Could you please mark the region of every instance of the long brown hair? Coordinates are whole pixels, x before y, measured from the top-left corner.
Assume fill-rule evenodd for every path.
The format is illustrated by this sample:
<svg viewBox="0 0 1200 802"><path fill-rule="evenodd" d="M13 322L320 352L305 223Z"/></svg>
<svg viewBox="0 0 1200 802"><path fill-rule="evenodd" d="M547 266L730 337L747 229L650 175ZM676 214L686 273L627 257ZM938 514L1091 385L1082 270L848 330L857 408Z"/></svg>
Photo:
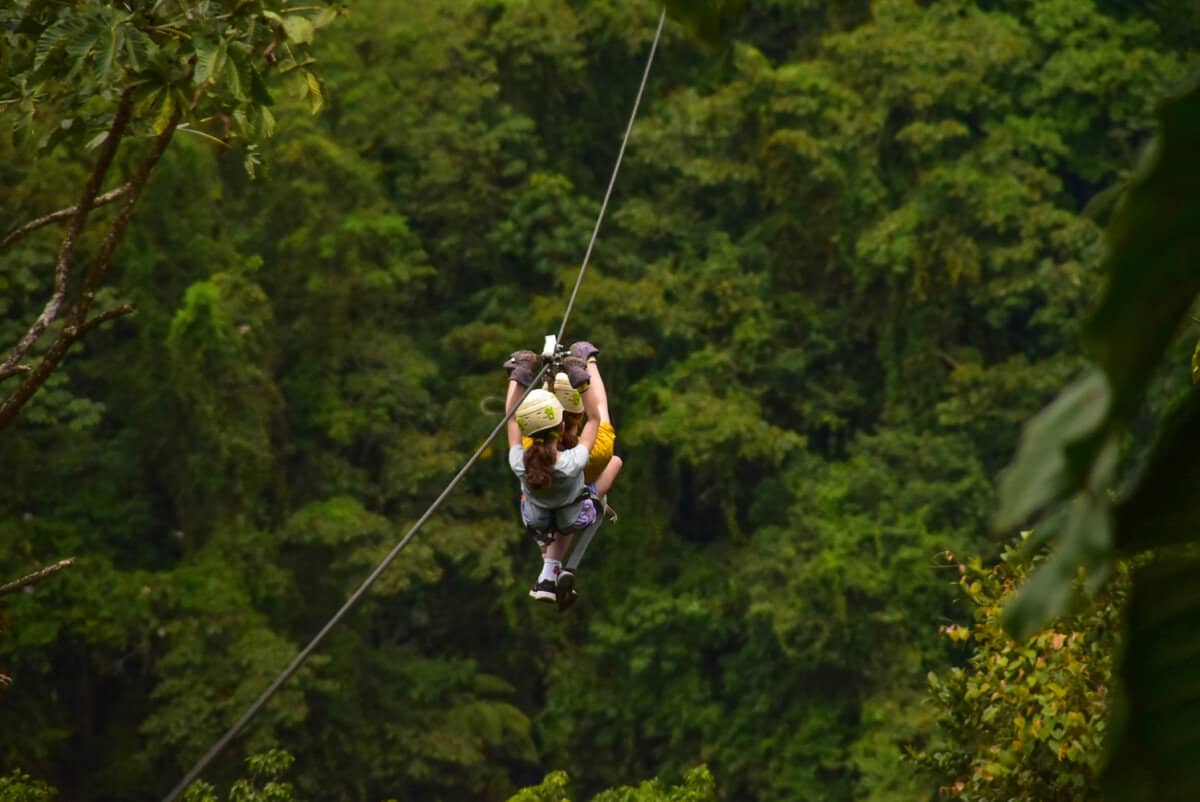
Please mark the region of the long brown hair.
<svg viewBox="0 0 1200 802"><path fill-rule="evenodd" d="M564 431L561 437L560 449L567 449L573 448L578 444L580 432L580 423L584 413L575 413L564 411Z"/></svg>
<svg viewBox="0 0 1200 802"><path fill-rule="evenodd" d="M559 428L555 428L536 433L532 437L532 444L525 449L524 456L525 480L529 487L535 489L549 488L553 480L553 469L557 459Z"/></svg>

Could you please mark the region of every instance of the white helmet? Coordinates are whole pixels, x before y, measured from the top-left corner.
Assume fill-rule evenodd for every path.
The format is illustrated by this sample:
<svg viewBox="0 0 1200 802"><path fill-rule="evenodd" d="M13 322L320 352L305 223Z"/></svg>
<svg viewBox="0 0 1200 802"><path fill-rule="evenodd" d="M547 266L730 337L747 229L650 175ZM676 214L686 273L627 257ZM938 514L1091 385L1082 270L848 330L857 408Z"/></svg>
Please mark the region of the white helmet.
<svg viewBox="0 0 1200 802"><path fill-rule="evenodd" d="M529 436L541 431L559 426L563 421L563 405L553 393L543 389L533 389L516 410L515 417L522 434Z"/></svg>
<svg viewBox="0 0 1200 802"><path fill-rule="evenodd" d="M556 375L554 383L554 393L562 405L565 412L580 413L584 411L580 392L571 386L567 374L561 372Z"/></svg>

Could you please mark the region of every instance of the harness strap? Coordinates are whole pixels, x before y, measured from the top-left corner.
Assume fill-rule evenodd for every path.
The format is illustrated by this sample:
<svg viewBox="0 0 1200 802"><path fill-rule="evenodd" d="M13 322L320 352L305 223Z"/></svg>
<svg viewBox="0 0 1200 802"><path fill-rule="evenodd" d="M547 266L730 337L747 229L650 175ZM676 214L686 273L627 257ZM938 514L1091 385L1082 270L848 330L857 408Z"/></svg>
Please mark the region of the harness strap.
<svg viewBox="0 0 1200 802"><path fill-rule="evenodd" d="M578 497L567 504L553 508L546 508L552 516L560 510L567 508L584 501L591 501L595 504L598 520L607 513L612 521L616 520L615 514L602 498L596 496L586 484ZM555 530L540 530L531 525L526 525L526 532L531 535L540 546L548 546L555 541L559 533Z"/></svg>
<svg viewBox="0 0 1200 802"><path fill-rule="evenodd" d="M530 525L526 525L526 532L537 542L539 546L545 547L550 545L555 541L557 532L550 530L540 530Z"/></svg>

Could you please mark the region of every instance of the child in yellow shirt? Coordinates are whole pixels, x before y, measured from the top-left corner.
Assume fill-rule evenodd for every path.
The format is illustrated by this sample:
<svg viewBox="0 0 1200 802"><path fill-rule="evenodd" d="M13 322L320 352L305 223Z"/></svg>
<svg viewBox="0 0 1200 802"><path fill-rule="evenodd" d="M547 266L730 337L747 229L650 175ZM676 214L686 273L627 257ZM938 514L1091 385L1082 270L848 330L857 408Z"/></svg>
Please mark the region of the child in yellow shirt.
<svg viewBox="0 0 1200 802"><path fill-rule="evenodd" d="M544 447L558 451L559 459L549 462L562 482L572 481L576 455L587 456L580 482L597 498L604 499L624 461L613 453L616 433L609 416L606 390L595 358L599 349L583 340L572 345L563 366L569 372L557 374L544 390L533 390L510 422L510 464L522 482L522 519L539 532L538 542L543 554L543 570L529 594L539 601L557 601L562 608L566 598L573 598L575 576L560 564L569 549L571 536L602 513L603 503L574 499L560 508L542 499L556 491L574 495L567 487L554 487L553 491L527 487L526 463ZM507 403L509 410L540 368L540 357L529 351L518 351L505 363L510 379ZM576 503L588 507L576 511ZM545 420L540 417L552 412Z"/></svg>

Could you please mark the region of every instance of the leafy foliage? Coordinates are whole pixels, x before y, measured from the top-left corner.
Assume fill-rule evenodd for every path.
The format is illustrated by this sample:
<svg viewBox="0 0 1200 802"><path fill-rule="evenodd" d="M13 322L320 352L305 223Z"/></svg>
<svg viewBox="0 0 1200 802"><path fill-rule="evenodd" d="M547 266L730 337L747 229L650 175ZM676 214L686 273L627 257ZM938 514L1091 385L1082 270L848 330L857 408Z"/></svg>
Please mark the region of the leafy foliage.
<svg viewBox="0 0 1200 802"><path fill-rule="evenodd" d="M97 144L115 107L115 95L130 87L142 124L161 134L177 110L182 116L181 124L220 139L237 137L251 141L273 133L276 125L266 77L273 71L287 76L291 90L306 98L315 112L324 101L319 83L309 67L313 62L307 50L314 40L314 31L329 24L339 13L338 5L326 4L295 11L279 0L204 3L198 6L176 1L123 4L98 1L64 4L16 0L0 14L5 31L0 96L13 114L11 131L20 138L33 136L45 147L64 142Z"/></svg>
<svg viewBox="0 0 1200 802"><path fill-rule="evenodd" d="M1181 144L1192 139L1200 124L1200 83L1193 81L1191 87L1161 106L1162 138L1153 145L1110 223L1109 286L1085 333L1089 348L1099 367L1069 386L1054 403L1028 424L1018 453L1002 484L996 527L1008 527L1059 501L1072 507L1063 524L1056 520L1047 536L1055 536L1061 544L1052 559L1015 603L1012 622L1024 634L1062 612L1070 596L1066 589L1077 567L1085 567L1092 591L1104 581L1118 540L1113 527L1114 508L1106 493L1114 482L1120 437L1128 429L1146 393L1153 368L1159 363L1177 326L1200 286L1177 244L1194 229L1190 216L1200 212L1200 206L1187 197L1192 165ZM1163 451L1152 457L1137 486L1121 504L1121 515L1135 518L1153 497L1156 518L1169 524L1173 506L1163 494L1165 464ZM1131 552L1172 540L1151 530L1126 535L1122 547ZM1142 327L1143 314L1152 307L1163 322L1162 326ZM1168 429L1187 425L1187 404ZM1142 265L1148 260L1157 267L1147 275Z"/></svg>
<svg viewBox="0 0 1200 802"><path fill-rule="evenodd" d="M532 779L568 770L582 799L616 787L630 799L685 793L692 766L711 765L722 786L693 782L700 799L927 800L933 789L902 762L901 746L932 733L923 677L946 670L958 647L937 635L956 598L935 565L940 552L994 554L985 529L994 494L989 484L1023 421L1080 369L1079 320L1101 281L1100 190L1117 185L1153 123L1152 100L1183 65L1152 15L1113 3L764 0L724 27L724 50L712 53L671 13L614 198L567 334L597 342L626 467L611 497L622 518L591 547L570 617L530 606L525 592L541 561L518 527L503 450L493 446L396 563L205 779L229 788L246 754L283 746L298 758L290 776L297 799L505 800ZM61 18L100 34L93 42L64 25L46 40L42 105L17 136L0 137L0 212L13 221L65 206L86 183L102 145L87 149L121 102L99 82L140 81L112 176L127 176L167 102L186 133L166 149L95 300L97 310L136 304L137 316L90 332L0 439L0 574L13 575L78 553L70 580L7 599L0 662L14 681L0 710L0 763L26 766L81 802L167 789L332 614L492 429L503 358L557 326L598 206L659 10L624 0L530 2L361 0L326 30L327 5L203 3L179 32L150 30L183 4L31 3L4 6L1 82L34 64L39 39ZM47 225L0 251L0 335L15 342L54 291L45 258L60 243ZM105 229L85 227L77 259L100 252ZM140 29L160 55L133 63ZM320 57L319 96L305 75Z"/></svg>
<svg viewBox="0 0 1200 802"><path fill-rule="evenodd" d="M230 802L294 802L295 798L291 784L281 780L294 763L293 756L281 750L272 750L267 752L250 756L246 761L249 778L239 779L232 784L227 797ZM185 802L218 802L219 798L211 784L199 781L188 788L182 797Z"/></svg>
<svg viewBox="0 0 1200 802"><path fill-rule="evenodd" d="M702 765L689 771L678 786L670 786L656 779L644 782L635 787L611 788L592 797L593 802L716 802L717 796L713 777L706 767ZM539 785L523 789L510 798L508 802L569 802L568 790L570 781L567 773L559 771L548 774Z"/></svg>
<svg viewBox="0 0 1200 802"><path fill-rule="evenodd" d="M44 783L33 779L27 774L19 770L14 770L6 776L0 778L0 799L4 802L52 802L56 797L54 790Z"/></svg>
<svg viewBox="0 0 1200 802"><path fill-rule="evenodd" d="M1183 445L1196 433L1200 397L1193 386L1162 419L1154 443L1138 472L1118 498L1109 495L1118 475L1121 440L1135 427L1156 370L1166 358L1178 328L1200 289L1200 274L1186 251L1193 246L1200 207L1196 162L1186 144L1200 134L1200 76L1195 76L1159 106L1160 130L1144 156L1109 223L1108 285L1099 306L1084 328L1085 343L1096 365L1027 425L1020 448L1003 481L996 525L1003 527L1040 512L1057 549L1009 608L1008 625L1019 635L1030 633L1062 613L1074 597L1074 583L1080 568L1086 573L1085 589L1093 594L1105 581L1117 554L1143 554L1171 545L1195 543L1195 513L1186 491L1196 479L1196 463ZM1178 722L1170 711L1197 701L1195 688L1174 681L1173 660L1162 655L1196 639L1190 628L1164 632L1160 618L1195 608L1195 599L1157 578L1194 567L1193 558L1168 554L1135 574L1128 649L1119 676L1129 702L1113 734L1117 749L1107 776L1113 799L1187 799L1200 787L1200 772L1174 745L1194 743L1200 730ZM1140 744L1164 738L1151 760Z"/></svg>
<svg viewBox="0 0 1200 802"><path fill-rule="evenodd" d="M929 676L930 689L939 711L937 743L914 754L917 762L941 780L940 794L947 799L1006 800L1024 795L1040 799L1082 800L1097 799L1112 697L1110 691L1128 577L1124 572L1104 599L1091 610L1060 620L1056 625L1023 642L1014 640L1001 626L1002 608L1017 586L1027 579L1031 566L1021 555L1023 542L1006 550L1000 563L988 569L977 559L960 563L947 556L960 575L957 584L974 609L971 624L942 627L947 639L971 648L967 666Z"/></svg>
<svg viewBox="0 0 1200 802"><path fill-rule="evenodd" d="M41 278L49 297L24 330L17 328L0 369L0 381L21 378L0 402L0 428L6 428L60 366L72 346L92 329L135 310L129 303L114 305L92 316L91 309L145 186L178 129L224 145L236 139L247 146L244 164L252 175L258 162L257 143L273 135L276 125L266 78L272 71L288 77L316 114L324 100L308 51L316 29L332 22L340 13L336 5L304 7L312 16L297 13L282 0L190 3L173 1L118 4L107 0L64 4L22 0L0 10L0 108L13 119L3 132L3 141L19 147L30 135L36 140L35 152L46 153L61 145L76 151L97 149L75 205L16 226L0 243L0 252L52 221L67 220L52 275ZM85 271L72 265L93 207L118 199L119 209L105 229ZM143 136L152 140L116 189L101 191L130 140Z"/></svg>

